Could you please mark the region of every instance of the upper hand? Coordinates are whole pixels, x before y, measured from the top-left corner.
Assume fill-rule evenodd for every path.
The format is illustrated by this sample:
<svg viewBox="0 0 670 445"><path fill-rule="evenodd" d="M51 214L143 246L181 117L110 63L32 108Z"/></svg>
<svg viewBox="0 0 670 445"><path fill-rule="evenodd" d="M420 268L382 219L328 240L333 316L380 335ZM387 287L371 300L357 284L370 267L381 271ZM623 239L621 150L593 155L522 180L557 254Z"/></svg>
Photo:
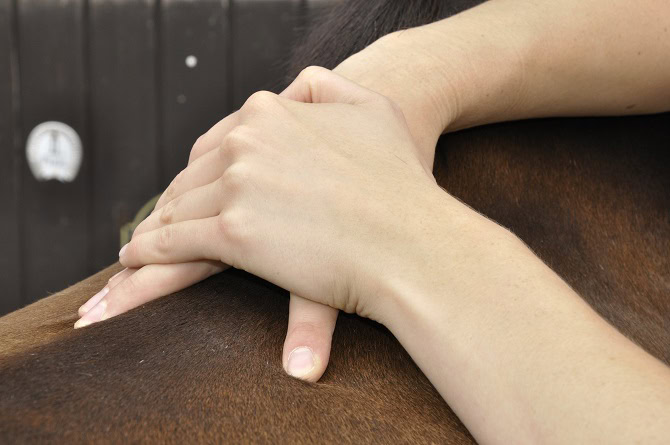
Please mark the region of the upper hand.
<svg viewBox="0 0 670 445"><path fill-rule="evenodd" d="M388 99L323 69L312 68L303 72L284 94L317 105L301 103L268 93L257 93L229 120L234 122L220 147L205 154L183 171L167 198L168 202L139 226L133 239L122 252L120 262L129 268L155 263L175 263L202 260L220 261L251 272L293 292L318 302L380 320L384 318L384 305L374 298L376 278L386 274L389 260L397 268L403 249L413 242L405 227L390 223L400 216L409 223L421 223L412 216L417 201L427 188L436 188L428 166L423 162L401 111ZM179 184L192 184L182 190Z"/></svg>
<svg viewBox="0 0 670 445"><path fill-rule="evenodd" d="M222 262L195 262L166 265L159 264L124 270L110 279L106 286L80 308L79 315L83 318L74 327L80 327L113 317L152 300L185 288L227 268ZM388 73L408 71L387 66L403 62L391 56L398 50L389 45L388 39L382 39L344 61L333 71L394 99L402 108L425 165L431 168L433 160L435 141L440 132L439 124L435 125L435 113L428 109L425 99L429 95L411 94L405 87L406 82L399 82L389 77ZM325 370L329 359L332 335L337 317L337 311L292 294L289 310L289 322L282 360L284 368L291 374L312 381L318 380ZM234 124L235 116L231 116L216 125L195 143L189 158L189 165L205 154L218 147L222 138ZM315 365L308 371L294 366L289 369L289 358L294 350L312 352ZM168 202L180 178L176 178L156 205L155 211L159 210ZM182 190L198 184L182 184ZM392 45L403 43L396 39Z"/></svg>

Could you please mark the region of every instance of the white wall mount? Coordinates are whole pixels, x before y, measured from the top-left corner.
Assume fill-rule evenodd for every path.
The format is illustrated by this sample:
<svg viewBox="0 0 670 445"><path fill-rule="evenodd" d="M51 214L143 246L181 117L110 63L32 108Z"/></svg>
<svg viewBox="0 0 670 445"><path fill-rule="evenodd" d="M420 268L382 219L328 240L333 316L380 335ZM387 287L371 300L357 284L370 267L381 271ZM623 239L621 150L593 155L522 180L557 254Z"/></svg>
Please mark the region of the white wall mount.
<svg viewBox="0 0 670 445"><path fill-rule="evenodd" d="M54 121L48 121L38 125L30 132L26 145L26 155L29 167L34 177L39 181L57 180L64 183L74 181L80 169L83 155L81 139L75 130L65 123Z"/></svg>

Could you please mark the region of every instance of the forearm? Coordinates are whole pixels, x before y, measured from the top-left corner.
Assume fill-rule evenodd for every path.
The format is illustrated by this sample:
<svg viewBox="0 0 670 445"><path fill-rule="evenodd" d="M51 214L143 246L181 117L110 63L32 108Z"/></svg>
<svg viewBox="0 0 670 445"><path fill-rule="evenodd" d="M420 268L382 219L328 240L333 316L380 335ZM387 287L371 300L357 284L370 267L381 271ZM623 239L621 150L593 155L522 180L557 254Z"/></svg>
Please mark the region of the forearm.
<svg viewBox="0 0 670 445"><path fill-rule="evenodd" d="M484 443L662 443L670 434L670 372L667 367L628 340L603 320L520 241L508 232L470 210L464 213L451 197L441 202L445 212L437 219L433 231L428 224L422 228L423 236L417 239L415 251L403 253L407 265L401 279L387 280L389 292L397 303L385 322L477 439ZM414 261L423 267L413 270Z"/></svg>
<svg viewBox="0 0 670 445"><path fill-rule="evenodd" d="M564 0L493 0L439 22L388 35L375 44L386 49L387 54L395 53L406 60L406 66L392 65L393 72L387 74L390 79L397 79L398 86L387 85L382 88L408 104L407 108L419 108L426 119L436 121L426 126L448 131L499 121L548 116L609 115L670 111L670 3L656 0L633 2L622 0Z"/></svg>

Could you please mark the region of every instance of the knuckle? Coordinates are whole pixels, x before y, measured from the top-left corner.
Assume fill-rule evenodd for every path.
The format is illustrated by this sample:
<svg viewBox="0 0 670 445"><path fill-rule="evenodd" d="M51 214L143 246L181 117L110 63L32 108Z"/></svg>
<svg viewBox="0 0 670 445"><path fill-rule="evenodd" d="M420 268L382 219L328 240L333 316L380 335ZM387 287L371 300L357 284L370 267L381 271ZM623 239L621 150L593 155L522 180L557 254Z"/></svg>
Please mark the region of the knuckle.
<svg viewBox="0 0 670 445"><path fill-rule="evenodd" d="M259 91L252 94L247 100L243 106L244 109L249 110L253 112L263 111L275 106L278 102L277 95L274 94L268 91Z"/></svg>
<svg viewBox="0 0 670 445"><path fill-rule="evenodd" d="M313 102L319 102L319 85L321 80L325 74L328 70L324 68L316 66L308 66L302 70L298 76L297 81L300 83L305 84L310 92Z"/></svg>
<svg viewBox="0 0 670 445"><path fill-rule="evenodd" d="M142 291L142 284L138 278L136 273L126 279L116 287L109 293L118 296L123 294L135 297L139 295Z"/></svg>
<svg viewBox="0 0 670 445"><path fill-rule="evenodd" d="M312 65L305 68L300 72L299 76L301 80L308 82L314 82L327 71L325 68L317 66Z"/></svg>
<svg viewBox="0 0 670 445"><path fill-rule="evenodd" d="M133 276L131 276L122 283L122 291L132 295L136 294L139 289L139 284L137 283L137 279Z"/></svg>
<svg viewBox="0 0 670 445"><path fill-rule="evenodd" d="M169 201L170 201L172 197L176 194L176 190L174 185L175 184L171 183L161 196L160 200L164 202Z"/></svg>
<svg viewBox="0 0 670 445"><path fill-rule="evenodd" d="M252 132L250 128L243 125L233 127L225 136L219 149L221 156L227 157L230 156L236 156L244 152L252 145Z"/></svg>
<svg viewBox="0 0 670 445"><path fill-rule="evenodd" d="M168 225L159 229L157 243L157 248L160 252L165 253L169 252L171 250L173 239L173 227Z"/></svg>
<svg viewBox="0 0 670 445"><path fill-rule="evenodd" d="M241 191L251 178L251 170L247 165L240 162L237 162L228 167L221 176L222 185L226 191L233 192L237 192Z"/></svg>
<svg viewBox="0 0 670 445"><path fill-rule="evenodd" d="M163 194L160 199L164 202L167 200L171 200L174 196L176 196L179 185L183 178L183 170L177 174Z"/></svg>
<svg viewBox="0 0 670 445"><path fill-rule="evenodd" d="M323 325L313 321L301 320L302 321L293 322L287 333L287 337L302 337L311 340L323 336L327 335L331 330L324 326Z"/></svg>
<svg viewBox="0 0 670 445"><path fill-rule="evenodd" d="M178 198L168 202L162 207L160 211L159 222L163 225L167 225L172 223L174 218L174 211L177 204Z"/></svg>
<svg viewBox="0 0 670 445"><path fill-rule="evenodd" d="M246 244L248 237L248 226L245 222L243 217L239 211L227 211L221 213L219 216L219 229L222 236L226 243L237 245L237 246Z"/></svg>

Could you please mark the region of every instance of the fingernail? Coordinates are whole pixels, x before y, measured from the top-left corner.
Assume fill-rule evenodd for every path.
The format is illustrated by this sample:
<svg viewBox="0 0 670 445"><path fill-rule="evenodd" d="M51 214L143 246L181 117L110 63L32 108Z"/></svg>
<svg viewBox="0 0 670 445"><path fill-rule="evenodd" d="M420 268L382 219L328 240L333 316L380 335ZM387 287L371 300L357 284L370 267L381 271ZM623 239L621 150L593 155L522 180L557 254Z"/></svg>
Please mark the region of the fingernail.
<svg viewBox="0 0 670 445"><path fill-rule="evenodd" d="M75 323L74 328L76 329L84 327L96 322L101 321L104 315L105 311L107 307L107 300L103 299L96 305L80 319Z"/></svg>
<svg viewBox="0 0 670 445"><path fill-rule="evenodd" d="M109 292L109 288L107 286L97 293L81 306L78 311L80 317L84 315L93 307Z"/></svg>
<svg viewBox="0 0 670 445"><path fill-rule="evenodd" d="M303 377L311 372L315 366L314 357L311 349L307 347L298 347L291 352L288 359L287 370L288 374L294 377L299 378Z"/></svg>
<svg viewBox="0 0 670 445"><path fill-rule="evenodd" d="M123 246L119 252L119 257L121 257L124 253L127 247L127 244Z"/></svg>

